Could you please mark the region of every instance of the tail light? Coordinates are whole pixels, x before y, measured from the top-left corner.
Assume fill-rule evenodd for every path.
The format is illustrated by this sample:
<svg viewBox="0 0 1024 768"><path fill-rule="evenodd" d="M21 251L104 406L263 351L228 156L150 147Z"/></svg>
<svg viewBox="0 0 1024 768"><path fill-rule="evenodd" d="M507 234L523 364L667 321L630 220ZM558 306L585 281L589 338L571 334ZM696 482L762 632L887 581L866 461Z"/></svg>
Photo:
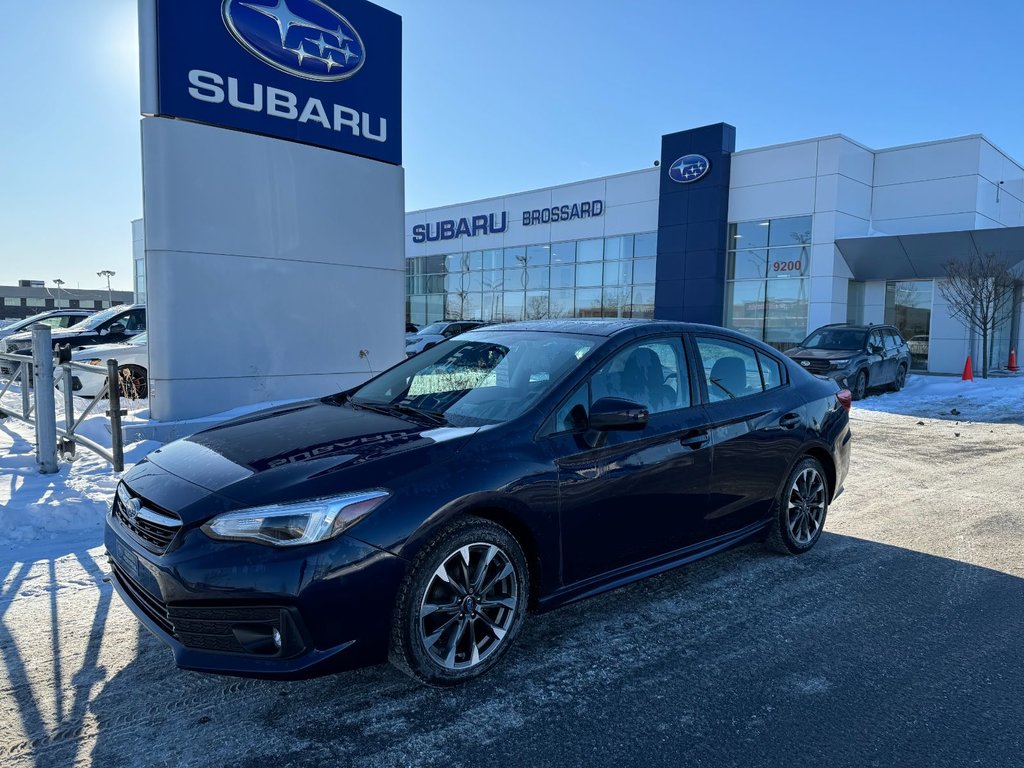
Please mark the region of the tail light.
<svg viewBox="0 0 1024 768"><path fill-rule="evenodd" d="M842 407L848 412L850 412L852 407L852 394L850 390L844 388L839 391L836 396Z"/></svg>

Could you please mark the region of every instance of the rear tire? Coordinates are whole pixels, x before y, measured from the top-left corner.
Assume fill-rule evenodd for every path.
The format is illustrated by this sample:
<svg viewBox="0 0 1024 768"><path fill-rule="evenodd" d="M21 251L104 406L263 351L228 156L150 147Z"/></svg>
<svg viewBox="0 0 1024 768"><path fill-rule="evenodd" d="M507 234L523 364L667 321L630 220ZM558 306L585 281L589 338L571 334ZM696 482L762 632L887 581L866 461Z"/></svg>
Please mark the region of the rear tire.
<svg viewBox="0 0 1024 768"><path fill-rule="evenodd" d="M398 594L393 622L390 661L394 666L423 683L434 686L453 686L480 676L497 664L514 644L523 624L530 590L527 562L521 547L509 531L491 521L475 517L465 517L456 520L440 532L416 557Z"/></svg>
<svg viewBox="0 0 1024 768"><path fill-rule="evenodd" d="M907 366L900 364L897 371L895 379L889 386L889 390L895 392L899 392L905 385L907 377Z"/></svg>
<svg viewBox="0 0 1024 768"><path fill-rule="evenodd" d="M148 398L148 375L145 369L137 365L125 365L118 369L119 382L118 383L121 396L132 400Z"/></svg>
<svg viewBox="0 0 1024 768"><path fill-rule="evenodd" d="M821 464L817 459L806 455L792 470L775 505L767 545L776 552L789 555L802 554L810 550L820 538L827 515L830 492L827 477Z"/></svg>

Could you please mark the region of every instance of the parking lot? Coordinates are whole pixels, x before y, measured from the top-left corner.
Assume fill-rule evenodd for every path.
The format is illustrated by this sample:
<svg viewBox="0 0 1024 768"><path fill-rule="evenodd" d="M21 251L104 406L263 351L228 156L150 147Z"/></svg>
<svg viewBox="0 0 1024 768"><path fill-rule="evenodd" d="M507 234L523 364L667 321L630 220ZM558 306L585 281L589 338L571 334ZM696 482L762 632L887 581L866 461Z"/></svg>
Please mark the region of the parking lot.
<svg viewBox="0 0 1024 768"><path fill-rule="evenodd" d="M845 493L832 509L823 539L808 556L782 559L753 545L531 620L508 662L478 682L456 690L425 689L387 666L296 684L209 677L175 670L169 651L141 628L104 579L102 549L71 548L55 560L1 554L0 649L5 672L0 700L0 764L15 766L435 766L642 765L1019 766L1024 764L1024 524L1020 469L1024 464L1024 427L1019 423L967 423L854 409L855 456Z"/></svg>

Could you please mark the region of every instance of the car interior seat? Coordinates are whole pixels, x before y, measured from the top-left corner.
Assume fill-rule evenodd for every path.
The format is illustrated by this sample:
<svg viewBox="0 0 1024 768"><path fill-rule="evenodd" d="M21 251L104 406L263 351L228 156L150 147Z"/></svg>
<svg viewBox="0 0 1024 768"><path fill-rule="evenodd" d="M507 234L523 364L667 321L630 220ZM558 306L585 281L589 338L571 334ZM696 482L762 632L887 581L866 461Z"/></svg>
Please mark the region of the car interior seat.
<svg viewBox="0 0 1024 768"><path fill-rule="evenodd" d="M740 397L748 393L746 367L742 358L734 356L720 358L714 363L709 378L709 396L711 400L726 400Z"/></svg>

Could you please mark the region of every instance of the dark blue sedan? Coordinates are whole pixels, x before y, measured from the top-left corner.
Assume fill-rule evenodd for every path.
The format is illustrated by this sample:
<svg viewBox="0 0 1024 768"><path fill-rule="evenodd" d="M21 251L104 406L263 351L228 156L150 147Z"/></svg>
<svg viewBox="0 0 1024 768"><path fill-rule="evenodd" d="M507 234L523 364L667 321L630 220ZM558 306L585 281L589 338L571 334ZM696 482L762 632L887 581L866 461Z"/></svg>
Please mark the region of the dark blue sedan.
<svg viewBox="0 0 1024 768"><path fill-rule="evenodd" d="M753 540L763 540L782 553L801 554L814 547L847 473L850 455L849 394L831 381L816 378L767 345L717 327L650 321L538 321L487 327L458 336L401 363L356 389L243 417L160 448L125 475L107 521L106 538L116 589L144 624L172 648L179 667L210 672L295 679L389 660L425 683L447 686L480 675L498 662L514 643L528 610L547 610Z"/></svg>

